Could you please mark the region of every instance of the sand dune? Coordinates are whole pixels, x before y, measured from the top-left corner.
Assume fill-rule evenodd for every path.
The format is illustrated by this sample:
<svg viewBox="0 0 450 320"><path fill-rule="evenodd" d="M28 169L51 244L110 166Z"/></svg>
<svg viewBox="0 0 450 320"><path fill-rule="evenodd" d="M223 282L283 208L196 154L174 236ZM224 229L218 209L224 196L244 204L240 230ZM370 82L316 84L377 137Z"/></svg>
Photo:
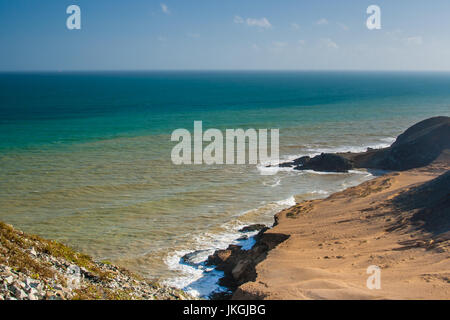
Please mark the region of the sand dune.
<svg viewBox="0 0 450 320"><path fill-rule="evenodd" d="M449 155L446 150L436 161L426 167L388 174L333 195L323 200L306 201L277 214L275 226L265 234L285 235L288 239L269 251L265 259L256 265L256 280L242 284L234 293L232 299L450 299L450 265L449 200L450 192ZM366 282L369 276L366 272L370 265L381 267L381 289L368 289Z"/></svg>

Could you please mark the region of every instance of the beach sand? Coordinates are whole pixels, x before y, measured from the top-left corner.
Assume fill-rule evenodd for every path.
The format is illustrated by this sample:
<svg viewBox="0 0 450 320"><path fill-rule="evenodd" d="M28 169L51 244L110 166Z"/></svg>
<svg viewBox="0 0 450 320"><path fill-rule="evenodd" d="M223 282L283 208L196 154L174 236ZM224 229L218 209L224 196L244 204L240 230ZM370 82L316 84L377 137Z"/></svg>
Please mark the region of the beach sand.
<svg viewBox="0 0 450 320"><path fill-rule="evenodd" d="M326 199L302 202L277 214L275 226L264 233L289 237L267 253L265 259L256 265L256 280L242 284L234 293L233 299L450 299L450 235L448 231L449 201L447 172L446 179L426 184L449 170L449 152L447 151L430 165L421 168L387 174L357 186L332 195ZM369 289L366 284L368 277L367 268L373 264L381 268L381 289Z"/></svg>

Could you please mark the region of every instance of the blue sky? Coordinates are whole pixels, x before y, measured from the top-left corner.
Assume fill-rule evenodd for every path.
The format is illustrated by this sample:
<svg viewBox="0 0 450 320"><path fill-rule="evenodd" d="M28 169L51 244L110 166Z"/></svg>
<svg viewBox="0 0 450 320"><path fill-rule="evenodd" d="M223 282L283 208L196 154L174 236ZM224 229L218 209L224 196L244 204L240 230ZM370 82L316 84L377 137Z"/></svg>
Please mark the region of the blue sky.
<svg viewBox="0 0 450 320"><path fill-rule="evenodd" d="M450 70L450 0L339 0L277 0L122 0L0 0L0 71L51 70L244 70ZM73 3L81 7L82 30L67 30L66 25L66 8ZM369 31L366 26L366 8L373 3L381 7L382 29Z"/></svg>

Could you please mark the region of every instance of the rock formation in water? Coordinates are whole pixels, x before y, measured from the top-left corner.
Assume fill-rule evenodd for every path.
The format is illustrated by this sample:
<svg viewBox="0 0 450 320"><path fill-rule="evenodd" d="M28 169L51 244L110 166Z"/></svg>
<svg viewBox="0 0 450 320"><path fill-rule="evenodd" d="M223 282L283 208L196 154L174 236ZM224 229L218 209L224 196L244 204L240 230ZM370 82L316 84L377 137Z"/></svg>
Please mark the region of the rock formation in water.
<svg viewBox="0 0 450 320"><path fill-rule="evenodd" d="M360 168L390 170L401 171L428 165L440 156L445 152L449 153L450 145L450 117L441 116L427 119L420 122L414 125L401 134L391 146L383 149L369 149L368 151L360 153L339 153L333 154L323 153L312 158L308 157L302 157L290 162L281 164L282 167L293 167L297 170L310 170L332 172L348 172L349 169Z"/></svg>

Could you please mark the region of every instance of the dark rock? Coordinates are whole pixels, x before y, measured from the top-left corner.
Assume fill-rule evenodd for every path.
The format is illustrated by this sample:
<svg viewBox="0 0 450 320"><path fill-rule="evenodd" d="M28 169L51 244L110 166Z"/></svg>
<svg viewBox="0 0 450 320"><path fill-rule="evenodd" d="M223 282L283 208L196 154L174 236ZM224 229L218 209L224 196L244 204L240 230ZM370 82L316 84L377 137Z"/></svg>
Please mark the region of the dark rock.
<svg viewBox="0 0 450 320"><path fill-rule="evenodd" d="M246 226L240 229L239 232L243 232L244 233L248 232L259 231L265 228L266 228L266 226L262 224L255 224L247 226Z"/></svg>
<svg viewBox="0 0 450 320"><path fill-rule="evenodd" d="M280 163L279 166L281 168L285 168L294 167L294 163L292 162L287 162L283 163ZM269 165L268 167L270 167Z"/></svg>
<svg viewBox="0 0 450 320"><path fill-rule="evenodd" d="M295 167L295 169L300 170L311 170L325 172L346 172L353 168L351 161L347 159L342 156L335 154L322 153L321 155L316 156L308 161L303 164L305 165Z"/></svg>
<svg viewBox="0 0 450 320"><path fill-rule="evenodd" d="M294 160L293 162L295 166L300 166L304 165L310 161L312 159L308 156L304 156Z"/></svg>
<svg viewBox="0 0 450 320"><path fill-rule="evenodd" d="M263 237L266 231L270 229L270 228L266 226L267 227L265 227L258 232L253 238L254 238L256 242L259 242L261 238L262 237ZM274 224L273 226L275 226Z"/></svg>
<svg viewBox="0 0 450 320"><path fill-rule="evenodd" d="M450 117L434 117L420 122L414 125L401 134L390 147L358 154L353 154L347 157L358 168L366 168L403 171L428 165L439 157L445 150L450 149Z"/></svg>
<svg viewBox="0 0 450 320"><path fill-rule="evenodd" d="M279 167L293 167L302 166L308 162L311 158L308 156L305 156L298 158L292 161L279 164Z"/></svg>
<svg viewBox="0 0 450 320"><path fill-rule="evenodd" d="M184 263L195 266L196 265L200 264L199 263L198 258L199 260L199 255L203 254L209 250L198 250L188 253L181 257L181 259Z"/></svg>
<svg viewBox="0 0 450 320"><path fill-rule="evenodd" d="M450 150L450 117L442 116L426 119L412 126L402 133L390 147L381 149L377 149L367 148L367 152L357 153L349 153L327 154L323 153L312 158L306 157L302 157L290 162L280 164L280 167L293 167L297 170L310 170L328 172L346 172L353 168L360 168L390 170L396 170L400 171L425 166L429 164L441 156L445 150Z"/></svg>
<svg viewBox="0 0 450 320"><path fill-rule="evenodd" d="M244 274L247 273L252 272L253 264L252 266L252 261L248 259L242 259L244 260L239 260L235 267L233 268L231 272L234 279L237 280L241 279Z"/></svg>
<svg viewBox="0 0 450 320"><path fill-rule="evenodd" d="M242 250L240 246L235 245L231 245L225 250L217 250L213 255L209 256L207 264L216 266L216 269L224 272L224 277L219 280L219 284L228 288L233 291L240 285L246 282L256 280L256 273L255 266L259 263L266 257L268 251L272 249L289 237L283 234L265 233L269 229L265 227L255 236L256 244L249 250Z"/></svg>
<svg viewBox="0 0 450 320"><path fill-rule="evenodd" d="M444 116L438 116L440 117L435 117L424 120L414 125L409 128L403 133L397 137L396 141L390 147L395 147L409 143L417 140L422 137L427 136L434 132L434 130L442 126L446 127L447 129L450 124L450 117ZM450 141L448 136L437 136L432 135L434 139L437 144L443 144L449 147Z"/></svg>
<svg viewBox="0 0 450 320"><path fill-rule="evenodd" d="M227 260L231 257L233 253L239 252L241 250L241 246L233 245L229 245L227 249L223 250L216 250L213 254L209 256L207 260L206 265L212 266L216 266L218 270L223 270L224 268L225 263L227 263Z"/></svg>

